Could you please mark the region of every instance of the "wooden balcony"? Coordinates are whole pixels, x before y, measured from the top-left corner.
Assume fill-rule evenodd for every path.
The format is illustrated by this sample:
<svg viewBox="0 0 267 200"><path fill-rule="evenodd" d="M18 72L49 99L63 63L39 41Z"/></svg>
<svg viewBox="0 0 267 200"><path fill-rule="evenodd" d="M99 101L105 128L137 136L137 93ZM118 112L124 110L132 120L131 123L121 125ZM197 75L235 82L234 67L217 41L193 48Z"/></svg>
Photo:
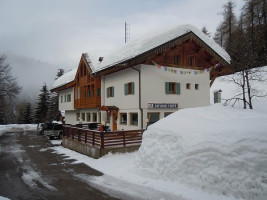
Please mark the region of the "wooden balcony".
<svg viewBox="0 0 267 200"><path fill-rule="evenodd" d="M75 109L86 108L92 108L101 107L101 97L99 96L95 97L90 97L79 99L75 99L74 102L74 107Z"/></svg>

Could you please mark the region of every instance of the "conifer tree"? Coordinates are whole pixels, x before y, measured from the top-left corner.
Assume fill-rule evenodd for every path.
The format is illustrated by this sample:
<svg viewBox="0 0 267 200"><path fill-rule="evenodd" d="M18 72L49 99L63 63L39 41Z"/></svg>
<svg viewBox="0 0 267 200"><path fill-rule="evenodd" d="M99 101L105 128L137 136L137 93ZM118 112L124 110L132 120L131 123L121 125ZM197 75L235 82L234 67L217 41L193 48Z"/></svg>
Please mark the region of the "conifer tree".
<svg viewBox="0 0 267 200"><path fill-rule="evenodd" d="M59 119L59 115L58 100L58 94L52 94L51 97L51 101L49 106L48 115L50 121L56 120L57 122Z"/></svg>
<svg viewBox="0 0 267 200"><path fill-rule="evenodd" d="M33 121L32 115L32 111L31 104L30 103L26 103L25 107L24 108L24 124L31 124Z"/></svg>
<svg viewBox="0 0 267 200"><path fill-rule="evenodd" d="M37 106L35 112L35 116L37 124L38 123L42 122L46 122L48 119L48 112L50 101L50 94L48 89L47 88L46 83L44 83L43 87L42 85L41 93L38 97L37 102Z"/></svg>

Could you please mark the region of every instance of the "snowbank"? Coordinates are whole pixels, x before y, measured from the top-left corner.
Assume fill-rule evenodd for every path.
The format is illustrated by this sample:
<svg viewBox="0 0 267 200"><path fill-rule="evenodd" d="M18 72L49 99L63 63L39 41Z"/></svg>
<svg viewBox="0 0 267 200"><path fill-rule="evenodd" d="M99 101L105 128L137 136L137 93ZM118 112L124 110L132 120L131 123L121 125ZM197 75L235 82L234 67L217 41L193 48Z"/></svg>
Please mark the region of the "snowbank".
<svg viewBox="0 0 267 200"><path fill-rule="evenodd" d="M37 124L11 124L7 125L0 125L0 136L4 134L6 132L16 131L27 130L36 130L37 128Z"/></svg>
<svg viewBox="0 0 267 200"><path fill-rule="evenodd" d="M198 108L181 110L169 116L150 126L144 133L141 147L137 154L135 165L140 174L151 178L169 181L179 180L179 182L194 187L201 188L206 191L215 192L228 196L233 195L238 198L253 199L267 199L267 117L266 113L261 113L251 110L245 110L229 107L225 107L220 104Z"/></svg>

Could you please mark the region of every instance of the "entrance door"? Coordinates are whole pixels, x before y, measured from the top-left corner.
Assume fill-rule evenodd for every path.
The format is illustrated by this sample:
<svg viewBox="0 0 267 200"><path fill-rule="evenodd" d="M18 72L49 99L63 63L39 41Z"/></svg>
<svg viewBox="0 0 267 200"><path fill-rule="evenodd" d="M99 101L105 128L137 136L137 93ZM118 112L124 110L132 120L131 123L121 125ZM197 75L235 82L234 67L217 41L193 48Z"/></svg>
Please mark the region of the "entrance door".
<svg viewBox="0 0 267 200"><path fill-rule="evenodd" d="M113 131L116 131L117 129L117 124L118 112L116 111L112 111L113 121Z"/></svg>

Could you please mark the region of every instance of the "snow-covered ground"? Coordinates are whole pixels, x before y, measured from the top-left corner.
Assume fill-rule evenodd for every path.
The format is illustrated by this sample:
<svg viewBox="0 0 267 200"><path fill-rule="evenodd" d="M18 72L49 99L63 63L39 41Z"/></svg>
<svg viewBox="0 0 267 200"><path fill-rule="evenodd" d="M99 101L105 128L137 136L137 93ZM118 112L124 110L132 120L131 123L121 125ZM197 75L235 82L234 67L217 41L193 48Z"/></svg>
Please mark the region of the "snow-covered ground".
<svg viewBox="0 0 267 200"><path fill-rule="evenodd" d="M11 124L7 125L0 125L0 136L6 132L16 131L29 130L37 130L37 124Z"/></svg>
<svg viewBox="0 0 267 200"><path fill-rule="evenodd" d="M182 110L171 115L150 126L144 134L141 147L138 152L123 154L108 155L97 160L85 156L59 146L53 149L58 153L67 155L71 159L77 159L76 163L84 163L104 173L104 177L94 177L91 181L100 186L126 193L128 189L121 187L120 180L126 180L132 184L142 186L144 189L149 188L174 195L181 199L267 199L267 117L266 113L249 110L245 110L238 108L226 107L220 104L205 107ZM110 181L110 177L117 178ZM153 199L150 195L146 199Z"/></svg>

